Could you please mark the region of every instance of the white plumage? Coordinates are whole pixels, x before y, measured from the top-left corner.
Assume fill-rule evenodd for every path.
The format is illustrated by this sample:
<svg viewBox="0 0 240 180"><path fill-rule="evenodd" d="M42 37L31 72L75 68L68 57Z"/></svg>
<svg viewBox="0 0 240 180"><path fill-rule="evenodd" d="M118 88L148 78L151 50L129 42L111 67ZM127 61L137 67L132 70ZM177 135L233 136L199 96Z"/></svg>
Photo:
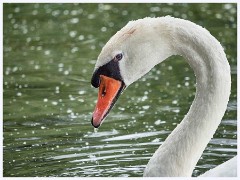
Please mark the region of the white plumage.
<svg viewBox="0 0 240 180"><path fill-rule="evenodd" d="M98 58L96 65L96 69L110 61L119 52L123 53L123 59L119 61L120 73L126 85L127 86L137 80L151 70L156 64L160 63L172 55L179 55L184 57L194 71L197 85L195 98L187 114L180 124L176 127L163 144L159 147L150 160L144 172L144 176L191 176L195 166L202 154L206 146L212 137L221 121L227 107L230 93L231 85L230 67L225 54L221 45L207 30L189 21L175 18L167 16L158 18L145 18L130 22L113 36L104 47ZM227 175L232 176L236 176L236 159L206 173L205 176L211 176L211 172L214 176L223 175L224 169L229 172ZM220 175L217 171L221 171Z"/></svg>

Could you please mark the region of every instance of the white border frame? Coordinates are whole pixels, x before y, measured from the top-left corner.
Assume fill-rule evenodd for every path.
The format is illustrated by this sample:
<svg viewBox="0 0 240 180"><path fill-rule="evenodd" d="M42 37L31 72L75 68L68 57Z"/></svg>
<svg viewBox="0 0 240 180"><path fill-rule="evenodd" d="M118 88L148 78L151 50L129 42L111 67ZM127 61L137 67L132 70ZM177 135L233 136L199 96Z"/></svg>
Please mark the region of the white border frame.
<svg viewBox="0 0 240 180"><path fill-rule="evenodd" d="M237 136L238 147L237 152L239 152L240 138L240 134L239 130L240 124L239 120L240 114L238 104L240 94L239 90L240 84L239 86L240 80L240 73L238 73L240 69L240 64L239 66L238 60L240 57L239 48L240 32L239 28L240 22L239 18L240 18L239 12L240 8L240 1L236 0L223 0L225 1L217 0L181 0L149 0L151 1L145 0L106 0L102 1L94 0L89 1L85 0L69 0L71 1L63 0L35 0L37 1L29 0L3 0L0 4L0 28L1 32L0 37L1 41L0 48L1 49L0 56L1 61L0 71L1 75L0 82L1 86L0 91L1 95L0 96L0 102L1 110L0 118L2 121L0 124L1 129L0 134L0 162L2 162L0 165L0 178L9 180L16 179L20 180L32 178L34 177L3 177L3 5L5 3L236 3L237 5ZM238 155L238 176L231 178L224 178L224 180L233 179L238 179L240 176L240 164L239 166L240 159L240 155ZM102 178L73 177L75 179L89 179L106 180L106 176ZM130 180L127 178L112 177L114 178L107 178L107 179L122 180ZM156 177L158 178L140 178L145 179L158 180L163 178ZM61 176L61 180L67 180L72 177L62 177ZM183 178L179 177L174 179L190 179L192 178ZM53 179L50 177L43 177L42 179ZM138 177L131 178L136 180L141 179ZM216 178L204 178L204 180L212 179ZM173 179L169 177L162 179Z"/></svg>

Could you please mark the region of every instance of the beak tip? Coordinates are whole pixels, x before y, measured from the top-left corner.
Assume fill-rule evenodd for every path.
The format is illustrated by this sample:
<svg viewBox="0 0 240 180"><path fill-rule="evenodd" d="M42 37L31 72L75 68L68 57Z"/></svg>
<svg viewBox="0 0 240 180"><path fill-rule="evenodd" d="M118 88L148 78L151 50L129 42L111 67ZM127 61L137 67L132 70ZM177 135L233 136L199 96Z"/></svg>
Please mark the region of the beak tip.
<svg viewBox="0 0 240 180"><path fill-rule="evenodd" d="M91 122L91 123L94 128L99 128L101 124L102 123L96 124L94 124L93 116Z"/></svg>

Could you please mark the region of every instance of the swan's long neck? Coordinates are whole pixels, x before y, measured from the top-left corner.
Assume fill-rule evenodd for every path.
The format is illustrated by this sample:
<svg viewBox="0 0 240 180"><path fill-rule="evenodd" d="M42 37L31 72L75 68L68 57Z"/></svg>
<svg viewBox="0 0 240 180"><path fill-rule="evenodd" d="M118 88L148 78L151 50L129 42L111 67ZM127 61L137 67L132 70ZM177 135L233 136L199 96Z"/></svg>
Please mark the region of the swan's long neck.
<svg viewBox="0 0 240 180"><path fill-rule="evenodd" d="M219 42L204 29L192 23L181 20L176 20L170 28L171 30L170 34L169 45L172 49L172 54L177 54L184 57L193 69L196 76L197 87L196 88L196 95L188 113L179 125L174 130L156 152L150 160L144 172L144 176L191 176L194 168L205 148L215 132L225 112L229 98L231 82L229 65L222 47Z"/></svg>

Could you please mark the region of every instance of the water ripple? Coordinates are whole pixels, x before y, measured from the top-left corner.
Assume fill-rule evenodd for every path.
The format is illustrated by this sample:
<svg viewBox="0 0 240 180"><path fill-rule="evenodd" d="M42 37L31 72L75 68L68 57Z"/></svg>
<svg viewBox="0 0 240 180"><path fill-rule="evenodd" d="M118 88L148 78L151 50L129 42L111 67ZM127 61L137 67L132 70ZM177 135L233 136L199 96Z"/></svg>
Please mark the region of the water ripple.
<svg viewBox="0 0 240 180"><path fill-rule="evenodd" d="M162 130L163 131L151 132L136 133L134 134L125 135L109 138L101 140L104 141L116 141L123 140L134 139L143 138L147 137L154 136L161 134L168 134L169 132L170 131L166 131Z"/></svg>

